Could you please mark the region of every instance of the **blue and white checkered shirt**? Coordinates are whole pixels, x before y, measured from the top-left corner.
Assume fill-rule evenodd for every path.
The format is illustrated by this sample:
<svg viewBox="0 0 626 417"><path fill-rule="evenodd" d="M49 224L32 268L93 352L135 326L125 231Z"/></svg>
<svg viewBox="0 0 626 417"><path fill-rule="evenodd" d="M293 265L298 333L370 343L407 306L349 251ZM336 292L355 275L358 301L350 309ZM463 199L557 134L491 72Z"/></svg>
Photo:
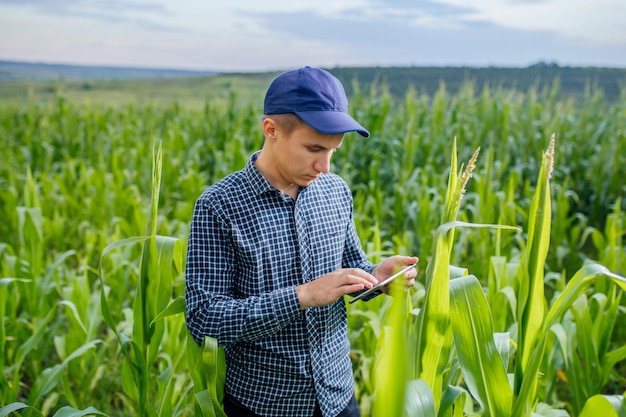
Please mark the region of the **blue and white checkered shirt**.
<svg viewBox="0 0 626 417"><path fill-rule="evenodd" d="M225 349L227 364L226 390L246 407L262 416L309 417L313 415L316 398L325 417L334 416L344 409L354 392L354 384L349 351L346 310L343 298L328 306L301 310L295 287L340 268L359 268L371 272L374 266L366 257L355 230L352 214L352 196L346 183L334 173L323 174L307 187L301 188L296 200L280 192L267 181L254 165L258 152L251 157L244 169L232 174L205 190L196 203L189 237L186 276L187 325L194 339L200 344L205 335L216 338Z"/></svg>

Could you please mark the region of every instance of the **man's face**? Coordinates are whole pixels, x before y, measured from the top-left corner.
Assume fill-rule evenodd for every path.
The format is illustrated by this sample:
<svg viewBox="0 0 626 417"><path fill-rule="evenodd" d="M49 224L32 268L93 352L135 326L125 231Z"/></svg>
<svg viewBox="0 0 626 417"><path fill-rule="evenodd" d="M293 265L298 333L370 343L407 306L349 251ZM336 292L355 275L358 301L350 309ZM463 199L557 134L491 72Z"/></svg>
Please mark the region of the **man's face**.
<svg viewBox="0 0 626 417"><path fill-rule="evenodd" d="M330 172L330 160L333 153L343 142L343 134L328 135L320 133L302 122L290 135L285 135L278 126L276 130L277 139L274 147L277 164L277 172L284 181L301 186L308 186L323 173Z"/></svg>

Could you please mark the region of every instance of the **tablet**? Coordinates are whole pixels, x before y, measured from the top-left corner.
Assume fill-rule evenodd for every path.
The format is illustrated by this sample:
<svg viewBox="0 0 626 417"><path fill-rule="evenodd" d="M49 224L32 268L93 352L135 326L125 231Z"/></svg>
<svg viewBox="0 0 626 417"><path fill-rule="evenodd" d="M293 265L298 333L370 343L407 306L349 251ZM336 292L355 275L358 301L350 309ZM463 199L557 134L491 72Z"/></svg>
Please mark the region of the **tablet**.
<svg viewBox="0 0 626 417"><path fill-rule="evenodd" d="M361 293L353 298L349 300L349 303L353 303L362 298L372 293L391 282L396 278L403 275L408 271L413 268L415 268L417 264L412 264L402 269L396 273L381 281L377 284L369 289Z"/></svg>

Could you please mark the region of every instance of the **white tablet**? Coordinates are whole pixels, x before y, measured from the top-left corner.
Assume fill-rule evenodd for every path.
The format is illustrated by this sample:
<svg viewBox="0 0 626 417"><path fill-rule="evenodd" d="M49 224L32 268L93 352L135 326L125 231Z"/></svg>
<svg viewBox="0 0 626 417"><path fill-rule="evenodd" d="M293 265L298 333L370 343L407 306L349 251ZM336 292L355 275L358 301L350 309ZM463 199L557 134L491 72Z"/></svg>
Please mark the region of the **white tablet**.
<svg viewBox="0 0 626 417"><path fill-rule="evenodd" d="M418 264L412 264L402 269L396 273L381 281L377 284L369 289L361 293L353 298L349 300L349 303L353 303L377 290L386 285L396 278L403 275L408 271L416 266Z"/></svg>

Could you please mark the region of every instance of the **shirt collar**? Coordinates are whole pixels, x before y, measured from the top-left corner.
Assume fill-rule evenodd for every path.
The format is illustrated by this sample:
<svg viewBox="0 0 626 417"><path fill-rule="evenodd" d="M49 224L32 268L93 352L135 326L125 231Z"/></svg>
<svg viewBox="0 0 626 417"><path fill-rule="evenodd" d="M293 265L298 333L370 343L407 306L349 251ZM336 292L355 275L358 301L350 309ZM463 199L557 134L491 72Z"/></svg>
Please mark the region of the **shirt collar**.
<svg viewBox="0 0 626 417"><path fill-rule="evenodd" d="M245 175L251 187L256 194L263 194L263 193L276 191L276 188L272 186L257 168L255 165L255 162L258 158L261 152L262 151L256 151L250 158L244 170L245 171Z"/></svg>
<svg viewBox="0 0 626 417"><path fill-rule="evenodd" d="M261 152L260 150L252 154L244 169L246 178L254 192L259 195L269 192L276 192L280 193L263 175L258 169L255 164L255 162L258 158ZM298 195L310 188L310 186L305 187L299 187Z"/></svg>

